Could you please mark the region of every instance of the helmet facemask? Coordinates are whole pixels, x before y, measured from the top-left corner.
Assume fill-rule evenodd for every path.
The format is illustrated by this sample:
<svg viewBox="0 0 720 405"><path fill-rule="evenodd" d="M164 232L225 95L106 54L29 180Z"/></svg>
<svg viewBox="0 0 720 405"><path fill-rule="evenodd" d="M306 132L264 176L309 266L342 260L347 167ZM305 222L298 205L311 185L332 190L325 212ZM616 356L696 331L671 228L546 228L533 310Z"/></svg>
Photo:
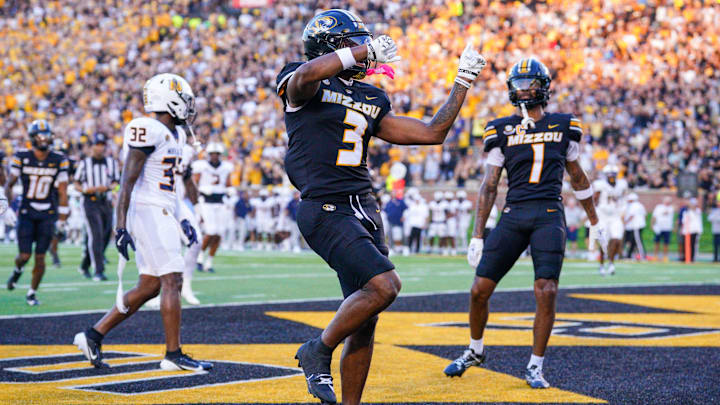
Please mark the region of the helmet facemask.
<svg viewBox="0 0 720 405"><path fill-rule="evenodd" d="M526 76L511 77L507 82L510 100L513 105L517 106L524 103L526 107L533 107L539 105L545 106L549 97L549 82L538 77Z"/></svg>
<svg viewBox="0 0 720 405"><path fill-rule="evenodd" d="M31 143L35 149L39 150L43 152L49 150L52 139L51 132L38 132L30 135Z"/></svg>

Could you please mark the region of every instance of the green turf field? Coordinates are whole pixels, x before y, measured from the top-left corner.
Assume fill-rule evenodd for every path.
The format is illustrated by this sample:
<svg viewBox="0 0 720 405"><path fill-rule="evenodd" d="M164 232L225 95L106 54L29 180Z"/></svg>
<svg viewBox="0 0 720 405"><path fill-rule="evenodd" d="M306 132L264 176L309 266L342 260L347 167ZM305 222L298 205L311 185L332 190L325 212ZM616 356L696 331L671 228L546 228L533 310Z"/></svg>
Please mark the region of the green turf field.
<svg viewBox="0 0 720 405"><path fill-rule="evenodd" d="M218 304L326 298L339 298L341 294L334 272L317 256L309 252L298 254L287 254L264 252L221 252L214 261L215 274L196 273L193 283L194 291L203 304ZM25 304L24 297L30 278L31 264L27 266L17 288L11 292L5 290L4 284L11 271L16 250L15 245L0 245L0 274L2 285L0 292L0 315L25 314L71 311L103 310L113 305L117 278L115 272L116 250L109 248L108 282L93 282L82 277L77 271L81 254L80 248L72 246L61 246L60 253L63 264L61 270L49 266L37 296L43 305L32 308ZM561 287L580 286L698 283L720 284L720 266L709 263L687 265L679 263L618 263L616 276L604 278L598 275L596 264L577 260L566 260L561 280ZM467 264L463 256L449 257L423 255L412 257L392 256L403 281L403 294L448 291L467 291L472 280L473 271ZM521 259L516 266L501 282L499 289L529 288L533 280L532 265L530 259ZM138 277L132 261L125 270L124 289L130 289Z"/></svg>

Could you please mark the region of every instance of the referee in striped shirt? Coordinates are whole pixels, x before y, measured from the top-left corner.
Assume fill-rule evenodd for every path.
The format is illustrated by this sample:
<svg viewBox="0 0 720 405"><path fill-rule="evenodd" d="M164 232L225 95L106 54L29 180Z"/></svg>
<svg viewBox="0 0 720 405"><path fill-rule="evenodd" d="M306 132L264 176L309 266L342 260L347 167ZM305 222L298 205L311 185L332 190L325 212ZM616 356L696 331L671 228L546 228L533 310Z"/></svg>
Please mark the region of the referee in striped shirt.
<svg viewBox="0 0 720 405"><path fill-rule="evenodd" d="M89 268L91 264L95 272L93 277L94 281L103 281L107 279L104 273L105 268L104 253L112 231L113 214L110 191L120 182L120 172L118 164L114 158L105 156L107 137L102 133L97 133L93 136L90 156L79 161L75 176L76 187L82 192L87 239L86 254L80 269L86 278L90 278Z"/></svg>

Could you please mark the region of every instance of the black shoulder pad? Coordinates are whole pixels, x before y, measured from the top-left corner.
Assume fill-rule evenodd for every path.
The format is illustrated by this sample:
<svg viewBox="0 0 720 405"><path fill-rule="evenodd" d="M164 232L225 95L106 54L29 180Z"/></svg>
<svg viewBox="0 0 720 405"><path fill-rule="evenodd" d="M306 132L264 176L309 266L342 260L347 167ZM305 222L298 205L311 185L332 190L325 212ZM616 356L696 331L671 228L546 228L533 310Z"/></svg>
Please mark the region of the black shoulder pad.
<svg viewBox="0 0 720 405"><path fill-rule="evenodd" d="M502 142L502 127L503 125L502 120L498 119L491 121L486 125L485 130L483 135L483 139L484 151L488 152L496 147L500 147Z"/></svg>
<svg viewBox="0 0 720 405"><path fill-rule="evenodd" d="M571 141L580 142L583 134L583 126L580 120L573 115L568 113L569 124L568 122L568 136Z"/></svg>
<svg viewBox="0 0 720 405"><path fill-rule="evenodd" d="M284 92L285 86L287 82L298 67L302 65L305 62L290 62L284 66L278 75L276 79L276 93L280 96L282 96Z"/></svg>

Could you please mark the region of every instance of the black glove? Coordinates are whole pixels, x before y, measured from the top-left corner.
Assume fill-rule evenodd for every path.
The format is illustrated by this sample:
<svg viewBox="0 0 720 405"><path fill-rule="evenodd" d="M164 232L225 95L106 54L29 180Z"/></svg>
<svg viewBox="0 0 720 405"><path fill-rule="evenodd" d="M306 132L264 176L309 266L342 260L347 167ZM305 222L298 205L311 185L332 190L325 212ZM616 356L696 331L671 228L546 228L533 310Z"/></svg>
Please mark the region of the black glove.
<svg viewBox="0 0 720 405"><path fill-rule="evenodd" d="M187 219L183 219L180 224L183 232L187 238L188 240L188 247L192 245L193 243L197 243L197 234L195 229L194 228Z"/></svg>
<svg viewBox="0 0 720 405"><path fill-rule="evenodd" d="M117 228L115 238L117 248L120 254L127 260L129 260L128 244L134 250L136 250L134 243L128 231L124 228Z"/></svg>

